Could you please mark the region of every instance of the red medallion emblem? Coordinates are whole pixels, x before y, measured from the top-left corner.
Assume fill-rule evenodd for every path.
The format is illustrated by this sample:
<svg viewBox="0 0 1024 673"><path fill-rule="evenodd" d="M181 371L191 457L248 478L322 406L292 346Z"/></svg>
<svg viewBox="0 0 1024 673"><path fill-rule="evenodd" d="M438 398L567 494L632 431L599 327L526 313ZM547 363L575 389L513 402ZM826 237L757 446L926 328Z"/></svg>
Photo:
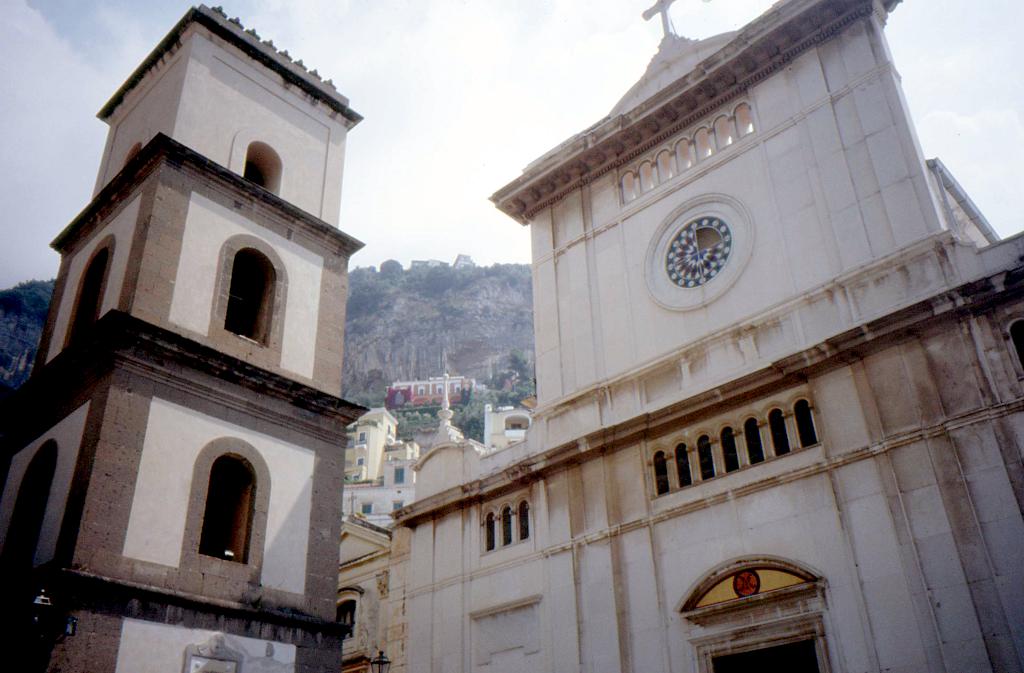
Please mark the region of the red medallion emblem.
<svg viewBox="0 0 1024 673"><path fill-rule="evenodd" d="M738 597L747 597L758 593L760 589L760 578L756 571L752 570L743 570L733 576L733 588Z"/></svg>

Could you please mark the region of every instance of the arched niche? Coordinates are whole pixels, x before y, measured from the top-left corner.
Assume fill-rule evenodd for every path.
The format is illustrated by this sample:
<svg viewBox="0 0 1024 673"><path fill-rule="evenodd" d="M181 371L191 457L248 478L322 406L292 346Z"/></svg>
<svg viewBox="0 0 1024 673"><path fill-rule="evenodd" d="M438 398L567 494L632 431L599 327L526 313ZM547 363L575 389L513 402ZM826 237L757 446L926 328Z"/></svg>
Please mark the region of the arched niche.
<svg viewBox="0 0 1024 673"><path fill-rule="evenodd" d="M796 673L828 673L832 672L826 629L826 582L821 574L802 564L778 557L761 556L736 559L724 563L705 574L691 586L677 606L677 610L691 626L686 627L695 637L689 641L694 650L698 673L716 673L741 670L784 670Z"/></svg>

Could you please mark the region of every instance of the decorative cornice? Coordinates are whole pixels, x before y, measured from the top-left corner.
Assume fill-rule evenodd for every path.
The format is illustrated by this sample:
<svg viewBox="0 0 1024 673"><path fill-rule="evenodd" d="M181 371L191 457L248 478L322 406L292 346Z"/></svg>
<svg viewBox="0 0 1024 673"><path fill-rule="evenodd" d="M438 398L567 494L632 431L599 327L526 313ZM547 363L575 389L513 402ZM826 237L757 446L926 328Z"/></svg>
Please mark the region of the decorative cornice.
<svg viewBox="0 0 1024 673"><path fill-rule="evenodd" d="M209 184L216 186L230 194L258 201L311 239L319 241L343 254L350 256L363 247L363 243L324 221L248 180L162 133L157 133L57 236L51 243L51 247L61 254L100 222L110 210L128 199L143 181L160 167L166 165L193 170L209 180Z"/></svg>
<svg viewBox="0 0 1024 673"><path fill-rule="evenodd" d="M350 127L361 121L363 117L349 107L349 100L338 92L331 80L322 80L316 70L308 71L301 60L293 61L287 51L278 51L270 40L262 41L254 29L245 30L239 18L228 19L220 7L211 8L201 5L190 9L136 69L97 114L98 119L106 120L111 116L125 98L166 55L179 47L182 36L192 24L201 25L215 35L231 44L262 65L275 72L285 80L340 114L350 122Z"/></svg>
<svg viewBox="0 0 1024 673"><path fill-rule="evenodd" d="M689 73L625 114L608 118L571 140L550 159L540 161L490 197L498 208L525 225L538 213L560 201L573 191L651 150L664 141L694 124L790 63L803 52L832 38L851 24L872 14L874 7L872 0L791 0L781 6L771 10L742 30L738 36L716 53L699 64Z"/></svg>

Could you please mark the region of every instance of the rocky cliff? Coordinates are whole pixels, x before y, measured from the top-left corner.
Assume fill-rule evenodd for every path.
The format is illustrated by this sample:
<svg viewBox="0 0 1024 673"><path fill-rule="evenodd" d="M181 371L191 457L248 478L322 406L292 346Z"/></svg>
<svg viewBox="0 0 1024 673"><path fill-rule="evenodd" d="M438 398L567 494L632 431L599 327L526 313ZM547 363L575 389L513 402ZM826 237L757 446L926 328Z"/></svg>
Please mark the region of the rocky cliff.
<svg viewBox="0 0 1024 673"><path fill-rule="evenodd" d="M530 271L528 265L499 265L458 269L447 267L405 270L396 261L382 263L380 270L362 268L351 271L346 326L343 396L364 404L377 405L382 402L384 388L393 381L437 376L446 371L487 381L506 367L510 353L520 351L533 362L532 293Z"/></svg>
<svg viewBox="0 0 1024 673"><path fill-rule="evenodd" d="M16 388L27 379L33 363L53 288L53 280L49 281L30 281L24 282L11 289L0 291L0 385L10 388Z"/></svg>

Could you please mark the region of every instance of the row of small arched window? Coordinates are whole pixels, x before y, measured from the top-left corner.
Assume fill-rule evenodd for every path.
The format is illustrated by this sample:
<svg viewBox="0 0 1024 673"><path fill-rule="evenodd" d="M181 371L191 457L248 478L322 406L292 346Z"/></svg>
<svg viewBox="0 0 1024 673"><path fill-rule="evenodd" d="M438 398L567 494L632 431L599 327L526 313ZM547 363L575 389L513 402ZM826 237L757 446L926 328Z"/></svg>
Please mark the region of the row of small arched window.
<svg viewBox="0 0 1024 673"><path fill-rule="evenodd" d="M794 447L791 441L785 413L778 407L769 412L767 419L768 437L769 442L767 447L761 432L762 423L755 417L750 417L743 423L742 431L738 432L731 426L724 427L715 440L709 434L703 434L697 439L695 447L690 447L685 443L677 444L673 457L660 450L654 454L652 463L656 496L672 491L668 462L673 458L675 462L675 488L684 488L698 481L703 482L722 474L736 471L745 465L754 465L772 457L788 454ZM800 399L793 406L793 416L799 448L806 448L819 442L810 404L806 399ZM720 449L717 456L714 448L716 443Z"/></svg>
<svg viewBox="0 0 1024 673"><path fill-rule="evenodd" d="M527 500L522 500L514 510L511 504L502 505L498 513L492 512L487 513L484 520L485 536L485 551L492 551L497 548L500 534L500 546L505 547L517 542L526 541L530 536L530 506Z"/></svg>
<svg viewBox="0 0 1024 673"><path fill-rule="evenodd" d="M641 194L649 191L659 184L667 181L691 168L699 162L735 143L738 139L753 134L755 129L752 111L748 103L740 103L731 115L720 115L711 127L701 126L689 137L682 138L671 147L663 149L657 153L653 160L645 160L635 169L626 171L621 178L622 202L631 202Z"/></svg>

